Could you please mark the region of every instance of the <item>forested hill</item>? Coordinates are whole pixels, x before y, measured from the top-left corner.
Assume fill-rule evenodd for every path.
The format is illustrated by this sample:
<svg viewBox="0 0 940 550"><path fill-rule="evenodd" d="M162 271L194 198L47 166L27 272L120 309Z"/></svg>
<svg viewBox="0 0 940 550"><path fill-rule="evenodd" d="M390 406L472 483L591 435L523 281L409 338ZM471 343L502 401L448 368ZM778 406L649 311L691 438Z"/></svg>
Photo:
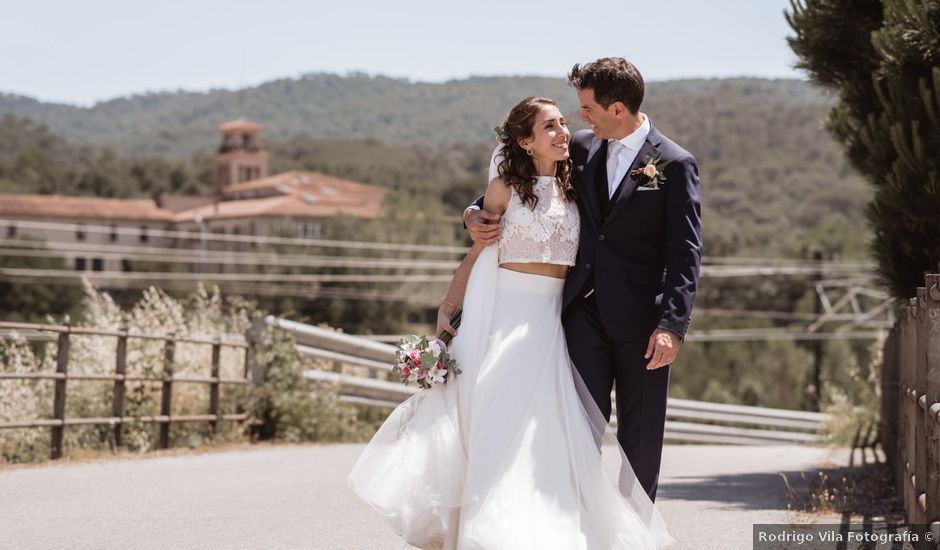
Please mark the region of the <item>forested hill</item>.
<svg viewBox="0 0 940 550"><path fill-rule="evenodd" d="M577 105L575 91L562 79L526 77L479 77L439 84L410 82L383 77L314 74L295 79L284 79L237 91L217 90L204 93L182 92L145 94L110 100L88 108L44 103L18 95L0 94L0 114L8 113L36 120L70 141L114 146L121 153L186 157L196 150L211 148L215 143L218 123L241 116L264 123L267 139L282 140L294 137L327 138L373 138L388 143L417 143L430 144L491 141L492 129L515 102L528 95L542 95L559 99L566 114L577 119ZM646 109L661 129L686 141L692 136L731 131L737 133L760 121L753 117L772 112L806 113L817 118L828 101L812 86L799 80L692 80L649 83Z"/></svg>
<svg viewBox="0 0 940 550"><path fill-rule="evenodd" d="M481 191L494 128L514 102L527 95L555 96L578 128L576 94L563 80L542 78L476 78L439 84L413 83L381 77L313 75L298 79L276 81L237 92L230 91L162 93L118 99L87 108L45 104L26 98L0 95L0 191L135 196L169 193L205 193L211 191L211 156L218 142L217 124L240 116L265 124L264 142L271 155L271 170L312 169L356 180L439 197L453 214ZM848 167L840 148L822 128L831 100L810 84L795 80L734 79L651 82L643 109L658 128L694 154L700 162L709 255L753 254L798 255L809 244L849 256L861 256L867 236L863 212L871 191Z"/></svg>

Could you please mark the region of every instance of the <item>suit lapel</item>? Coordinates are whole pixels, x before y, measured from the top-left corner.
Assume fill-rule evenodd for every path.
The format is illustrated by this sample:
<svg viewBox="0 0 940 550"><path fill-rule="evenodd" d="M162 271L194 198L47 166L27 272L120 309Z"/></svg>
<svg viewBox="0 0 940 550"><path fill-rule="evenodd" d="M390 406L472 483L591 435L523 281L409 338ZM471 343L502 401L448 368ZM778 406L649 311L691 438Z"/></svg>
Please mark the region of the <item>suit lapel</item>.
<svg viewBox="0 0 940 550"><path fill-rule="evenodd" d="M618 215L627 205L640 183L640 177L630 175L635 170L643 166L648 162L659 158L660 154L658 147L661 142L661 136L657 130L651 125L649 134L638 154L625 175L618 188L613 198L614 203L605 219L605 223Z"/></svg>
<svg viewBox="0 0 940 550"><path fill-rule="evenodd" d="M599 226L604 217L600 207L599 197L597 195L595 180L599 164L602 160L606 161L606 140L599 139L595 137L589 150L586 164L582 173L583 184L581 187L588 199L588 210L594 214L596 223Z"/></svg>

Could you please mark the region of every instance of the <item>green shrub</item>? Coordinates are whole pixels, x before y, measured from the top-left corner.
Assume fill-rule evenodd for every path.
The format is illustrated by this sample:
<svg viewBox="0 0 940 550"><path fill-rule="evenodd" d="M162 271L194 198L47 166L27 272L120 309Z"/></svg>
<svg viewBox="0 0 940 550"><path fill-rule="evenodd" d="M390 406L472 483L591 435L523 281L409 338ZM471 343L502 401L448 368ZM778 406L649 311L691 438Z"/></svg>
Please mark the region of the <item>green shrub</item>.
<svg viewBox="0 0 940 550"><path fill-rule="evenodd" d="M255 386L252 390L249 409L253 418L251 433L253 438L261 440L273 439L296 442L305 441L358 441L368 438L376 427L369 422L361 422L357 408L340 402L335 388L328 384L316 384L312 389L303 375L304 371L322 366L300 354L291 335L280 329L266 328L255 359L260 371L265 373L263 382Z"/></svg>
<svg viewBox="0 0 940 550"><path fill-rule="evenodd" d="M833 444L852 445L857 434L864 436L869 429L876 429L880 417L881 395L880 376L884 342L884 338L879 338L872 343L869 350L870 360L864 365L857 364L849 353L845 353L847 379L823 383L825 405L822 411L831 415L831 420L824 425L823 430Z"/></svg>

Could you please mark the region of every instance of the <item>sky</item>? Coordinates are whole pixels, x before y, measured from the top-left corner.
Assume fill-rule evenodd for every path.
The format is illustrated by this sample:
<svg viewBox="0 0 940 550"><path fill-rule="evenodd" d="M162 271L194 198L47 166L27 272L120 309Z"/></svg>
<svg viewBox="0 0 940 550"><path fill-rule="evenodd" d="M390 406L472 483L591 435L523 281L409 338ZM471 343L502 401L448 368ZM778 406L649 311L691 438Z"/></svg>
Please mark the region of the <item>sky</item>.
<svg viewBox="0 0 940 550"><path fill-rule="evenodd" d="M783 16L790 0L617 0L589 3L549 0L401 0L395 1L333 0L253 0L152 0L0 1L0 92L24 95L46 101L88 106L100 101L138 93L183 90L236 89L278 79L319 72L340 73L361 72L419 81L439 82L479 75L534 75L563 77L573 64L607 56L623 56L632 61L649 81L683 78L748 76L772 78L806 78L793 67L796 59L785 42L790 30Z"/></svg>

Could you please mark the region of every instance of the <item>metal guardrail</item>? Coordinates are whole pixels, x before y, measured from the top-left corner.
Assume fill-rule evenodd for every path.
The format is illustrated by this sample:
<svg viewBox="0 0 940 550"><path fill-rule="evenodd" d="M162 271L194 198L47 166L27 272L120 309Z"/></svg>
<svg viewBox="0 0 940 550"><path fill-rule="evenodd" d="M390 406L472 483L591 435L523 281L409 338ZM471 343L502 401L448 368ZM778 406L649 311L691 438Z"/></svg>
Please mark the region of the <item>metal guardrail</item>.
<svg viewBox="0 0 940 550"><path fill-rule="evenodd" d="M396 406L419 390L385 378L395 358L394 346L322 328L268 316L266 324L284 329L293 335L302 354L331 362L333 371L309 370L304 375L311 384L327 383L336 385L341 400L355 405L390 408ZM669 399L667 407L666 441L677 442L753 445L793 443L806 444L823 442L824 438L818 432L829 417L820 413L704 402L682 399ZM348 373L347 366L365 370L366 376ZM615 419L610 428L611 433L617 428Z"/></svg>
<svg viewBox="0 0 940 550"><path fill-rule="evenodd" d="M793 411L711 403L680 399L670 399L667 408L667 420L665 428L667 441L682 442L733 444L746 445L751 444L812 443L822 442L822 438L817 433L823 419L793 419L788 417ZM337 385L341 401L362 406L392 408L420 390L400 383L326 371L310 370L305 373L305 378L313 383L328 383ZM617 430L615 416L608 431L612 434ZM719 424L707 424L703 422L716 422Z"/></svg>

